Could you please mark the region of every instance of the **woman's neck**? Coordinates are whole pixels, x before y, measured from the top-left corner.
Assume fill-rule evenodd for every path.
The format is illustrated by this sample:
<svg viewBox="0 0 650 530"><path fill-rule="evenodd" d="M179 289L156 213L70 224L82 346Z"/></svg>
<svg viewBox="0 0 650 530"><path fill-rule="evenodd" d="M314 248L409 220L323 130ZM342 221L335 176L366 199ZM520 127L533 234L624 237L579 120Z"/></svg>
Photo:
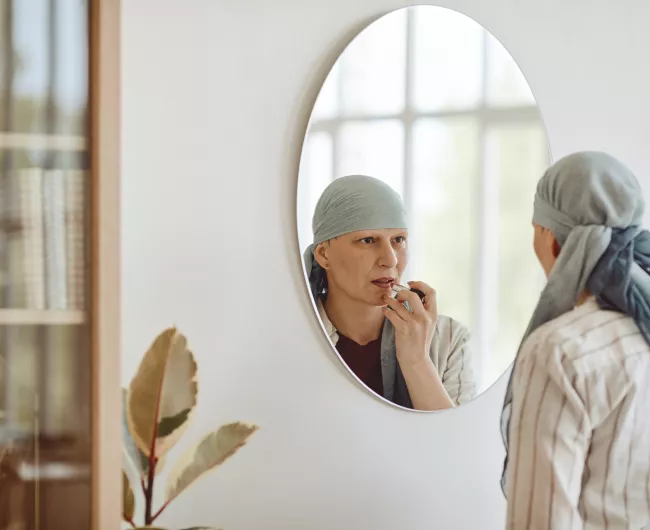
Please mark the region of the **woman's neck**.
<svg viewBox="0 0 650 530"><path fill-rule="evenodd" d="M336 291L329 291L324 304L325 311L334 328L342 334L360 345L364 345L380 337L385 318L380 306L374 306L352 299L343 293Z"/></svg>
<svg viewBox="0 0 650 530"><path fill-rule="evenodd" d="M575 305L578 307L582 305L589 300L592 296L592 294L586 289L585 289L578 298Z"/></svg>

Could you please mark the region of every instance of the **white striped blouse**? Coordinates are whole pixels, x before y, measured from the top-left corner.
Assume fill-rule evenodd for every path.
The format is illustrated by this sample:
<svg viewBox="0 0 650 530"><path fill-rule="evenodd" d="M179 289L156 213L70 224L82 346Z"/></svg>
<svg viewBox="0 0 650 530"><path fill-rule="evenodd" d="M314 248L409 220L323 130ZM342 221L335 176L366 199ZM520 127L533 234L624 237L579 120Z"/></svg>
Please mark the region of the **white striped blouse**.
<svg viewBox="0 0 650 530"><path fill-rule="evenodd" d="M510 427L510 454L506 478L508 503L507 530L593 530L597 529L616 530L641 529L650 523L650 349L633 320L619 313L601 310L592 297L582 305L536 330L524 344L513 374L513 397Z"/></svg>

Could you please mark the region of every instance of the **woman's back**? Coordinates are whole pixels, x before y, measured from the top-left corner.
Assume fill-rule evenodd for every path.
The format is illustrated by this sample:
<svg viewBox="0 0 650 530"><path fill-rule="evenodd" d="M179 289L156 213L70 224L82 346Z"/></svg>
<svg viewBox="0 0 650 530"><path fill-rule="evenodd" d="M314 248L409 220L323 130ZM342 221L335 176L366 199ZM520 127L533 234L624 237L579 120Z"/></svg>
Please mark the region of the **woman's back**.
<svg viewBox="0 0 650 530"><path fill-rule="evenodd" d="M616 529L642 528L650 522L650 423L647 418L650 401L650 347L641 334L633 319L620 313L601 309L593 298L580 307L549 322L535 331L523 346L516 368L518 373L516 393L521 396L513 410L510 442L515 464L509 469L507 482L511 528ZM552 488L542 487L550 480L554 481Z"/></svg>

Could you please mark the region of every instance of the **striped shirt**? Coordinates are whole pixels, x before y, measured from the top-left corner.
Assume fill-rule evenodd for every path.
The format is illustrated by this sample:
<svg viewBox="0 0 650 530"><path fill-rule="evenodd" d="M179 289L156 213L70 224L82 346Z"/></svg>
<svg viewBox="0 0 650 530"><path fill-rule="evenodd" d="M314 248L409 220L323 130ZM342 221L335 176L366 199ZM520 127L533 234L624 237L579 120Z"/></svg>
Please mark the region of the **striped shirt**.
<svg viewBox="0 0 650 530"><path fill-rule="evenodd" d="M620 313L600 309L592 297L582 305L537 329L524 344L513 374L513 395L508 465L506 483L508 504L507 530L597 530L643 529L650 523L650 348L632 319Z"/></svg>

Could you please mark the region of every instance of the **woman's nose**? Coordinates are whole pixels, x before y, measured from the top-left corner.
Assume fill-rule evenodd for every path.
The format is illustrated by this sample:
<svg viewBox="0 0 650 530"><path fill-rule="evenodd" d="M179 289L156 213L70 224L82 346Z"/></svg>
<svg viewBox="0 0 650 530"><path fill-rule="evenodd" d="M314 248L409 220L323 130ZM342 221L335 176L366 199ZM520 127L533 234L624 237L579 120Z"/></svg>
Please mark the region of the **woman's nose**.
<svg viewBox="0 0 650 530"><path fill-rule="evenodd" d="M393 268L397 266L398 261L396 253L392 246L389 242L381 244L380 248L379 265L388 268Z"/></svg>

